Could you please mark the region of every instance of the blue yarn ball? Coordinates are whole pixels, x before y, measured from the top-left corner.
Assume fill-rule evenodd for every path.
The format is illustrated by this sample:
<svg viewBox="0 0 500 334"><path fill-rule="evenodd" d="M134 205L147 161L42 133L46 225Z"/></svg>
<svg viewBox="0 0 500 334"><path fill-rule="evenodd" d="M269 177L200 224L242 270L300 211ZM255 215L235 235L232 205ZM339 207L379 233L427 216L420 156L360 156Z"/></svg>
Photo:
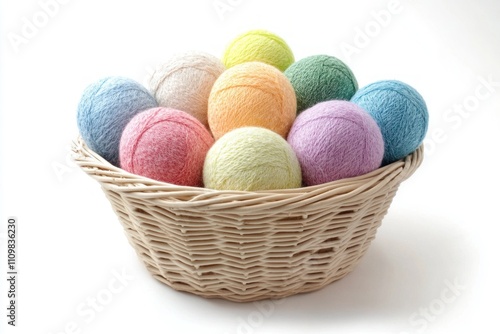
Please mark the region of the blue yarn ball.
<svg viewBox="0 0 500 334"><path fill-rule="evenodd" d="M158 106L157 102L148 90L134 80L122 77L107 77L96 82L90 85L85 89L78 105L77 118L78 128L83 139L89 147L91 149L115 166L119 166L119 145L122 133L125 127L132 118L138 113L144 110Z"/></svg>
<svg viewBox="0 0 500 334"><path fill-rule="evenodd" d="M421 95L413 88L407 84L396 80L385 80L373 83L358 90L352 98L351 102L356 103L367 111L375 119L381 130L384 140L385 147L383 165L386 165L403 158L417 149L422 143L428 128L428 120L429 116L426 104Z"/></svg>

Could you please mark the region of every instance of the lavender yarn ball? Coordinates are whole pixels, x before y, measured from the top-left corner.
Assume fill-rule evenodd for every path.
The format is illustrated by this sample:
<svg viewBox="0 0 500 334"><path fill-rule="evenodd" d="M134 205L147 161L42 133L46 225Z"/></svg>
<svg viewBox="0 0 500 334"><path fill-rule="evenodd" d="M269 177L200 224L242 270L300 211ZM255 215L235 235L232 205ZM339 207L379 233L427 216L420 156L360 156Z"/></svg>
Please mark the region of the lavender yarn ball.
<svg viewBox="0 0 500 334"><path fill-rule="evenodd" d="M384 165L389 164L403 158L414 151L422 144L428 128L428 121L429 117L426 104L422 96L412 87L405 83L394 80L384 80L373 83L362 88L352 97L351 101L357 104L366 110L375 120L379 126L382 132L385 144L385 153L383 161Z"/></svg>
<svg viewBox="0 0 500 334"><path fill-rule="evenodd" d="M380 129L377 124L367 112L357 105L347 101L334 100L320 103L302 112L295 121L288 136L288 141L294 150L301 165L303 181L306 186L321 184L345 178L358 176L372 171L380 167L384 152L384 143Z"/></svg>
<svg viewBox="0 0 500 334"><path fill-rule="evenodd" d="M77 113L77 122L80 133L86 144L95 152L112 164L119 167L119 149L120 139L123 131L128 122L138 113L144 110L158 106L157 102L147 89L132 79L121 77L107 77L96 82L88 86L84 91L79 103Z"/></svg>

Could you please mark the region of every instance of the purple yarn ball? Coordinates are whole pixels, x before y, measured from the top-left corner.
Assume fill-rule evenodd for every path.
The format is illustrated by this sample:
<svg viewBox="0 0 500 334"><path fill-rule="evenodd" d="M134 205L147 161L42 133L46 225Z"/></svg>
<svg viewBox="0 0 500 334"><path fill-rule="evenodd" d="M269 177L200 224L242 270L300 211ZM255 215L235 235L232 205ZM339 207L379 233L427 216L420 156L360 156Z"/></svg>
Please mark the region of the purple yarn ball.
<svg viewBox="0 0 500 334"><path fill-rule="evenodd" d="M288 136L288 141L294 150L301 165L303 176L303 181L306 186L321 184L345 178L358 176L372 171L380 167L384 154L384 144L381 131L374 119L363 109L356 104L346 101L333 100L319 103L301 113L296 119Z"/></svg>

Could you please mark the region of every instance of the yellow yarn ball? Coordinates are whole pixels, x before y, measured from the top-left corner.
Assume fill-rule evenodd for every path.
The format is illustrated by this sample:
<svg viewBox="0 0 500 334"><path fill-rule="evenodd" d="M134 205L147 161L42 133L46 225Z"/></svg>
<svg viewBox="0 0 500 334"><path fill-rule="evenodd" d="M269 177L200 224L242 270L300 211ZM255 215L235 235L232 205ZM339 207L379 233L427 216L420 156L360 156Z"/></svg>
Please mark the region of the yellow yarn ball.
<svg viewBox="0 0 500 334"><path fill-rule="evenodd" d="M233 67L227 70L216 80L209 96L207 117L210 129L216 140L233 129L245 126L254 126L267 128L286 138L296 116L296 98L294 89L287 77L273 66L259 62L248 62Z"/></svg>
<svg viewBox="0 0 500 334"><path fill-rule="evenodd" d="M227 48L223 57L223 63L228 68L245 62L256 61L263 62L273 66L284 72L294 61L294 56L290 48L282 38L270 32L263 30L252 30L241 35L234 39Z"/></svg>
<svg viewBox="0 0 500 334"><path fill-rule="evenodd" d="M301 169L297 157L288 142L273 131L258 127L242 127L229 132L215 142L206 155L203 172L203 179L205 187L220 190L236 190L249 191L294 188L300 187L302 182Z"/></svg>

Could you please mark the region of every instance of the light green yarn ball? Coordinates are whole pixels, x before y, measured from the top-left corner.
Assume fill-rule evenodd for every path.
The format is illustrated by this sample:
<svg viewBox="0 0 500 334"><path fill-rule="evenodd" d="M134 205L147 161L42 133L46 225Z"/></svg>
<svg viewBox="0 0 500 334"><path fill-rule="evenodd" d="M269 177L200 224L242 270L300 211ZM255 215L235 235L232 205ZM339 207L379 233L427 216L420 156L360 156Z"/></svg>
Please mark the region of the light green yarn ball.
<svg viewBox="0 0 500 334"><path fill-rule="evenodd" d="M253 61L257 61L269 64L277 68L283 72L294 62L294 56L290 48L282 38L270 32L263 30L253 30L236 37L227 48L223 57L223 62L227 69L241 63Z"/></svg>
<svg viewBox="0 0 500 334"><path fill-rule="evenodd" d="M257 127L242 127L231 131L222 136L211 148L206 155L203 173L204 187L220 190L234 190L251 191L276 189L297 188L301 186L302 180L300 165L294 152L286 140L276 133L268 129Z"/></svg>

